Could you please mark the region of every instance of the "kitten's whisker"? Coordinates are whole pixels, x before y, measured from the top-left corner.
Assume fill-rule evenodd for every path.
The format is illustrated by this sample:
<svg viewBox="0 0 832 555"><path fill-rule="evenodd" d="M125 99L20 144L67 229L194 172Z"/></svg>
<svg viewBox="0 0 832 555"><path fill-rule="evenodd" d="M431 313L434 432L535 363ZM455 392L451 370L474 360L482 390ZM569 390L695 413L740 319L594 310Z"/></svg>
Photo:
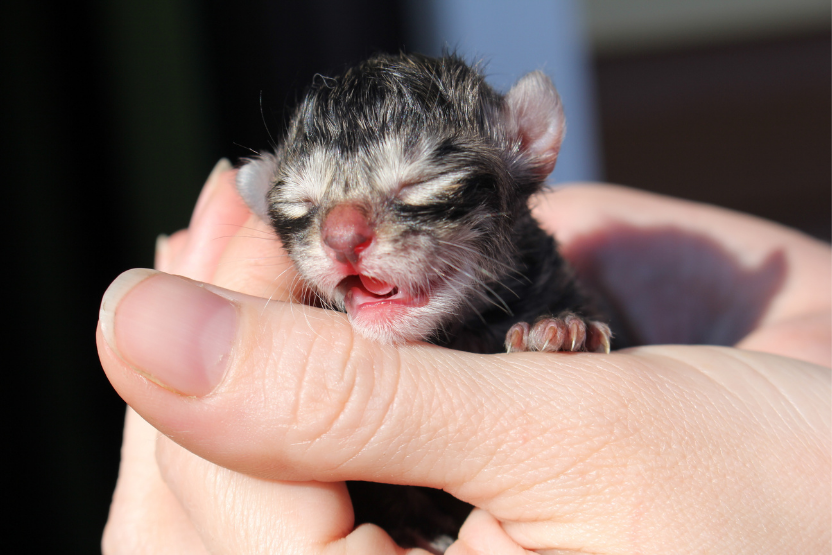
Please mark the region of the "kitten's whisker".
<svg viewBox="0 0 832 555"><path fill-rule="evenodd" d="M469 252L479 257L484 258L490 262L501 267L510 273L515 274L524 279L529 283L532 281L519 270L504 262L502 262L491 256L485 254L469 246L455 243L437 238L437 242L451 247ZM497 279L495 275L490 275L491 278Z"/></svg>
<svg viewBox="0 0 832 555"><path fill-rule="evenodd" d="M260 152L257 151L251 148L235 142L232 142L232 144L239 147L249 151L256 155L260 155Z"/></svg>
<svg viewBox="0 0 832 555"><path fill-rule="evenodd" d="M444 264L456 270L460 274L464 275L469 278L473 282L489 292L494 297L483 296L486 298L496 307L500 308L507 314L511 315L512 312L508 305L496 291L492 288L483 280L477 278L448 260L441 260Z"/></svg>

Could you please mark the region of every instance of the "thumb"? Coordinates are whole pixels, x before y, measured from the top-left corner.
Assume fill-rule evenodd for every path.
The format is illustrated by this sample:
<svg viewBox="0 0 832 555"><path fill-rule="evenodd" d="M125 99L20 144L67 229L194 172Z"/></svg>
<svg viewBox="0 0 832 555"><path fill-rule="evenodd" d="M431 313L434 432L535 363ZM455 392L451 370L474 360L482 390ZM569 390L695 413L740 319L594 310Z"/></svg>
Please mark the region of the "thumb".
<svg viewBox="0 0 832 555"><path fill-rule="evenodd" d="M829 371L789 359L729 349L701 347L655 347L608 355L525 353L506 355L474 355L423 344L383 346L354 335L345 315L295 304L273 302L150 270L132 270L119 277L104 295L97 337L102 365L116 391L148 422L188 450L216 464L260 478L301 481L365 480L437 487L486 510L501 521L539 522L576 517L575 511L586 513L589 527L602 526L615 538L626 530L644 492L659 484L671 484L652 505L650 522L660 530L681 496L686 502L712 492L712 505L700 504L708 515L724 508L720 500L729 494L741 499L770 476L787 476L792 468L828 468L823 449L799 438L828 432ZM563 529L539 530L506 527L511 536L524 537L523 545L548 545ZM807 477L789 487L804 492L813 487ZM772 428L791 430L788 435L769 433ZM780 422L779 426L760 426L759 422ZM794 411L793 406L821 408Z"/></svg>
<svg viewBox="0 0 832 555"><path fill-rule="evenodd" d="M156 428L196 454L235 470L270 479L333 481L360 479L396 482L406 475L414 483L443 487L432 475L446 475L429 455L416 461L411 454L419 450L447 455L458 433L448 418L447 408L468 403L455 392L473 389L477 383L453 383L467 380L466 368L474 356L425 345L393 346L377 344L354 334L345 315L301 305L271 301L150 270L131 270L121 275L105 293L97 336L102 366L119 394ZM457 410L450 410L467 427L477 420L475 406L467 417ZM379 460L391 462L387 474L379 475Z"/></svg>
<svg viewBox="0 0 832 555"><path fill-rule="evenodd" d="M514 517L522 508L515 497L540 493L529 488L530 479L550 483L551 473L560 474L609 443L614 449L632 449L627 443L615 444L629 432L621 424L634 401L614 389L621 372L641 373L643 369L623 370L625 355L580 354L561 357L538 353L506 355L474 355L423 344L394 346L377 344L354 334L345 315L300 305L266 300L150 270L130 270L118 278L105 293L97 337L102 365L116 391L148 422L188 450L216 464L260 478L301 481L364 480L441 488L472 504ZM496 507L491 502L504 494L515 499L513 507Z"/></svg>

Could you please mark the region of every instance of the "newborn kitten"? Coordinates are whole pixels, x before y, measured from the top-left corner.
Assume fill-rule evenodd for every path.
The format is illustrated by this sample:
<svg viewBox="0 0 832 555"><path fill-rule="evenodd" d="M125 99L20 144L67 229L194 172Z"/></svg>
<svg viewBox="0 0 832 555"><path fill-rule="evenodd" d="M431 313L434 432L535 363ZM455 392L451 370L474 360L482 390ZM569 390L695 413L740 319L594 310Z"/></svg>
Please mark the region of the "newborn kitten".
<svg viewBox="0 0 832 555"><path fill-rule="evenodd" d="M417 55L379 55L334 78L321 78L309 88L275 153L265 153L241 167L237 178L238 190L254 212L273 226L307 286L325 305L346 312L356 332L386 344L422 340L461 350L484 353L504 351L610 351L610 330L605 324L592 320L593 312L552 240L530 215L529 196L539 191L555 164L565 129L560 99L551 81L541 71L526 75L504 96L491 89L480 72L454 55L436 59Z"/></svg>
<svg viewBox="0 0 832 555"><path fill-rule="evenodd" d="M386 344L421 340L481 354L503 351L610 351L610 328L597 320L550 236L532 218L528 203L553 169L565 131L559 96L550 80L540 71L525 76L504 96L491 89L480 72L453 55L437 59L416 55L379 55L334 78L321 78L309 88L274 155L266 152L243 166L236 177L239 191L253 211L272 225L306 284L324 305L346 312L356 332ZM421 488L349 482L357 523L372 522L383 526L399 544L443 552L452 541L471 507L441 491Z"/></svg>

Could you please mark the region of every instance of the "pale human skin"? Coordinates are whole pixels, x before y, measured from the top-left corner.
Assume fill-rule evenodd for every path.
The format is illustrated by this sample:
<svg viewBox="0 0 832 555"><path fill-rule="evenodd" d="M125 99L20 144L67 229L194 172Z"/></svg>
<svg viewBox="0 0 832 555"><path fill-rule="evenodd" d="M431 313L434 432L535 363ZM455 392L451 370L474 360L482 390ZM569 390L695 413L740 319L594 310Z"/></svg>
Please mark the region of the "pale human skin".
<svg viewBox="0 0 832 555"><path fill-rule="evenodd" d="M743 268L753 268L780 252L785 271L751 331L733 347L651 345L609 354L514 353L507 355L470 355L428 345L383 346L354 335L344 315L285 302L297 281L266 225L251 217L233 189L233 172L220 163L200 196L190 227L159 243L157 269L216 287L146 271L131 271L118 278L105 297L97 338L102 365L114 387L128 404L120 475L103 541L103 553L205 553L378 554L405 553L374 525L353 529L351 506L342 481L359 479L440 487L477 506L448 554L544 554L830 553L832 455L830 366L832 362L832 255L828 246L780 226L736 213L611 186L591 185L545 194L535 214L560 240L568 257L580 258L581 238L619 223L641 229L673 227L712 239ZM637 307L642 291L622 277L618 294ZM643 333L667 321L642 316L633 317ZM176 333L152 334L158 322L170 322ZM690 294L706 298L709 290L693 286ZM649 264L650 252L635 261Z"/></svg>

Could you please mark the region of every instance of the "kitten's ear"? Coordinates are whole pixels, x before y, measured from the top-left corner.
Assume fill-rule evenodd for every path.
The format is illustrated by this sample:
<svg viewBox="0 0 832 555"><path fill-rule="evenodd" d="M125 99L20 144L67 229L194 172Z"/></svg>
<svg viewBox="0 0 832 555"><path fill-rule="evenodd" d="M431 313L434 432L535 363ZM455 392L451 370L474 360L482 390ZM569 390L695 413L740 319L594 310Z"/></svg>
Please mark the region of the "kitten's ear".
<svg viewBox="0 0 832 555"><path fill-rule="evenodd" d="M529 157L535 172L543 178L549 175L554 168L565 132L565 122L560 98L551 80L542 71L535 71L521 78L505 96L504 105L509 133L515 140L519 139L521 151Z"/></svg>
<svg viewBox="0 0 832 555"><path fill-rule="evenodd" d="M270 222L268 194L273 185L277 163L275 155L266 153L257 158L248 160L239 170L236 177L236 186L238 192L253 213L265 222Z"/></svg>

